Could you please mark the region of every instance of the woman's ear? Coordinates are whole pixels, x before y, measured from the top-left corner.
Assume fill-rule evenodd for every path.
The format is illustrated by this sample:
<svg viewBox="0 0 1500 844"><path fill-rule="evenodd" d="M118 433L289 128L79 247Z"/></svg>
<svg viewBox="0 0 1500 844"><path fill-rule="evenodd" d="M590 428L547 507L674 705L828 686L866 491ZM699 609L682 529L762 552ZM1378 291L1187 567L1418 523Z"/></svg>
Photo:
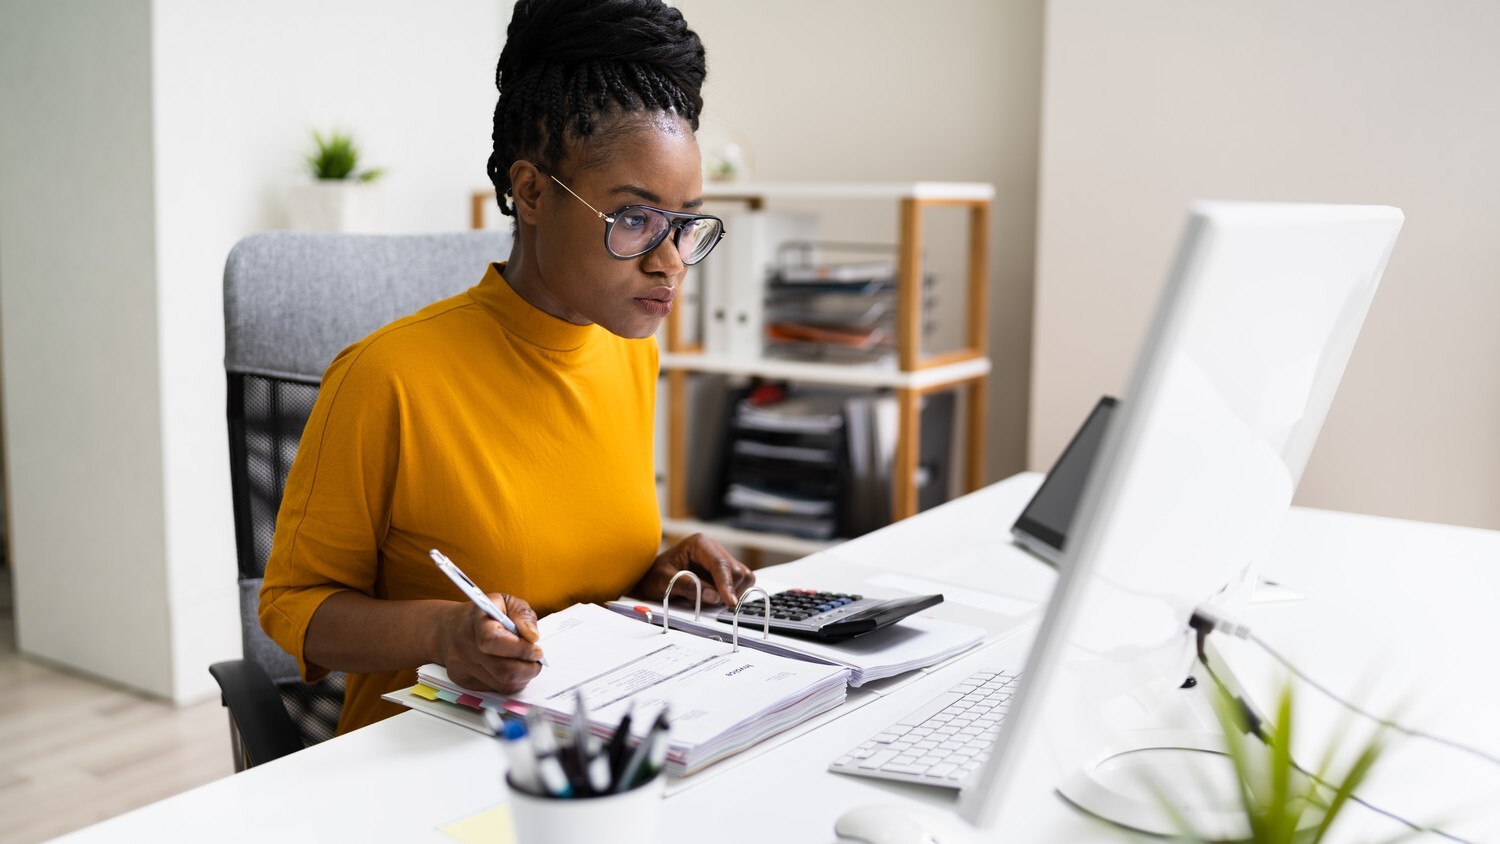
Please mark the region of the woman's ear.
<svg viewBox="0 0 1500 844"><path fill-rule="evenodd" d="M512 201L518 218L535 226L539 215L539 203L545 186L544 182L545 178L535 165L528 161L518 160L511 165L510 173Z"/></svg>

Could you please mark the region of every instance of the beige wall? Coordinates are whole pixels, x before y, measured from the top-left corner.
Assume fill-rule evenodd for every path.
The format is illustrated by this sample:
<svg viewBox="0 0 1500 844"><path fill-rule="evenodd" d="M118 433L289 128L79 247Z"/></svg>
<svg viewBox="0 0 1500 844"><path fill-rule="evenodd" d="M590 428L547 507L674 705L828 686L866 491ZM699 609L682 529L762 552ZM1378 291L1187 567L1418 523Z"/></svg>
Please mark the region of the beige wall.
<svg viewBox="0 0 1500 844"><path fill-rule="evenodd" d="M988 474L994 480L1024 468L1028 384L1042 4L1041 0L939 0L918 5L890 0L756 0L754 4L714 0L680 0L676 4L708 47L709 71L702 139L732 134L747 142L754 156L753 178L780 181L974 181L994 183L998 189L991 234L991 352L996 364L990 383ZM896 218L894 204L844 202L818 206L824 238L893 242ZM943 328L952 329L962 318L957 297L944 296ZM933 257L958 253L962 240L936 243ZM926 225L940 229L950 218L933 214Z"/></svg>
<svg viewBox="0 0 1500 844"><path fill-rule="evenodd" d="M1048 467L1098 394L1121 390L1191 199L1204 198L1380 203L1403 208L1406 224L1299 491L1298 504L1500 529L1500 236L1500 5L1487 0L1422 3L1405 0L1280 0L1229 4L1166 0L1054 0L1047 5L1030 466Z"/></svg>

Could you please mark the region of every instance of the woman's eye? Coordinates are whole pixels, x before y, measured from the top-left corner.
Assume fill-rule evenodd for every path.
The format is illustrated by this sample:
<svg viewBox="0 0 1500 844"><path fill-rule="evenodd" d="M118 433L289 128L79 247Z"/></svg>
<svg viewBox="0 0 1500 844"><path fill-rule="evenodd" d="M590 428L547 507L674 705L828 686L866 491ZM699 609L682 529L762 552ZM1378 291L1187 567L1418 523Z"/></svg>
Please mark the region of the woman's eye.
<svg viewBox="0 0 1500 844"><path fill-rule="evenodd" d="M644 212L636 211L626 211L621 214L617 221L617 225L622 225L631 230L638 230L643 229L647 226L648 220L648 216Z"/></svg>

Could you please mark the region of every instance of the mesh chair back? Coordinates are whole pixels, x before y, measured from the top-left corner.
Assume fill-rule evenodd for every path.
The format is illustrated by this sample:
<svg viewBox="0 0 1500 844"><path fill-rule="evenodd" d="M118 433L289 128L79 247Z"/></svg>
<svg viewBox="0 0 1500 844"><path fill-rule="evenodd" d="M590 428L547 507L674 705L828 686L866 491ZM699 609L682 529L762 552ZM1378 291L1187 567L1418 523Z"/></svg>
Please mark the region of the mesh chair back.
<svg viewBox="0 0 1500 844"><path fill-rule="evenodd" d="M273 232L253 235L236 244L227 261L224 280L225 334L232 492L239 573L242 636L245 658L255 660L278 685L284 702L306 745L332 737L343 699L344 677L337 674L315 685L301 684L294 659L265 636L258 623L258 595L270 550L286 479L317 394L322 373L340 350L391 321L476 284L490 262L504 258L510 247L509 233L484 231L435 235L385 236Z"/></svg>

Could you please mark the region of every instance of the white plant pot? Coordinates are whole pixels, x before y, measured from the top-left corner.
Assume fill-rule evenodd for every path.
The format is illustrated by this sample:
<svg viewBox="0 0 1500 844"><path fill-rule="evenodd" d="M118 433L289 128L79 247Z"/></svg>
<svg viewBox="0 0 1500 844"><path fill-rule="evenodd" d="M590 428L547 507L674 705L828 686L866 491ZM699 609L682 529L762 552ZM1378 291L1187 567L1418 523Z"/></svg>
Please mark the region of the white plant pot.
<svg viewBox="0 0 1500 844"><path fill-rule="evenodd" d="M341 180L316 180L299 184L292 188L289 199L290 229L301 231L377 233L383 230L383 219L380 189L376 183Z"/></svg>

